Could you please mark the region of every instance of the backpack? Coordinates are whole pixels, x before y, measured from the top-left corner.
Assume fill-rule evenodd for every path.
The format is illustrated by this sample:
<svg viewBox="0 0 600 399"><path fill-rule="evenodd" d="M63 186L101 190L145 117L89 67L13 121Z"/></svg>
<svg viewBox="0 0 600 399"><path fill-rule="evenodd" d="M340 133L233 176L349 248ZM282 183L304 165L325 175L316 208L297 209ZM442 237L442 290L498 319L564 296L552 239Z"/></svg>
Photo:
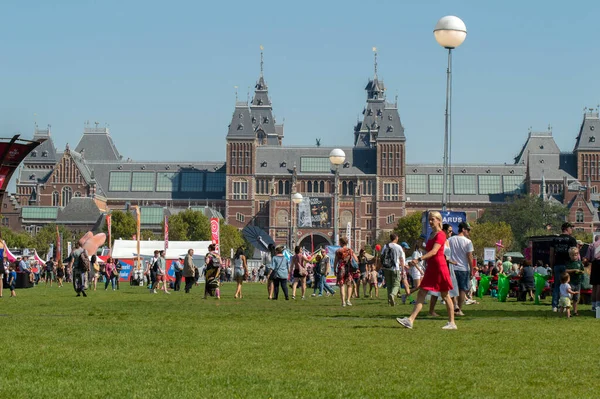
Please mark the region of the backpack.
<svg viewBox="0 0 600 399"><path fill-rule="evenodd" d="M382 267L386 269L392 269L396 267L395 262L393 256L393 252L389 245L386 245L383 252L382 261Z"/></svg>
<svg viewBox="0 0 600 399"><path fill-rule="evenodd" d="M211 253L209 253L205 256L209 258L209 261L208 266L210 266L212 268L216 268L221 269L222 265L222 262L220 256L217 254Z"/></svg>
<svg viewBox="0 0 600 399"><path fill-rule="evenodd" d="M159 271L159 258L157 258L152 267L152 271L156 273Z"/></svg>
<svg viewBox="0 0 600 399"><path fill-rule="evenodd" d="M79 260L78 265L80 270L87 272L91 271L90 270L90 260L85 250L84 250L80 253L79 258Z"/></svg>

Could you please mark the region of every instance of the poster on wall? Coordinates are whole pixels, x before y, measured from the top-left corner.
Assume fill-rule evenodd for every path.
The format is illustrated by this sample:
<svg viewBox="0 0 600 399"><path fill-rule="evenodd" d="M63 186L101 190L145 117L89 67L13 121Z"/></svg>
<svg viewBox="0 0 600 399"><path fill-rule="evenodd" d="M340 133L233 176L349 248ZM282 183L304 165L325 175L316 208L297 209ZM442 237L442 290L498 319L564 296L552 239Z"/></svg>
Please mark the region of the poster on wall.
<svg viewBox="0 0 600 399"><path fill-rule="evenodd" d="M331 228L331 198L311 197L304 197L302 201L298 206L298 227L309 228Z"/></svg>

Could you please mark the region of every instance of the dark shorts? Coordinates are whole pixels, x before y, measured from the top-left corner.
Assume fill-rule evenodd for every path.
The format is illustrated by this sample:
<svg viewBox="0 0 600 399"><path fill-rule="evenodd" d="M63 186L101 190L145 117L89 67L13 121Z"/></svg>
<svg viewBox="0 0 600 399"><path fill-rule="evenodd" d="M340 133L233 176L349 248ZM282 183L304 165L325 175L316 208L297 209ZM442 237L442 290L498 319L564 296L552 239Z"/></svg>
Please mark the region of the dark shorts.
<svg viewBox="0 0 600 399"><path fill-rule="evenodd" d="M581 285L579 284L570 284L573 291L577 291L577 292L581 290ZM573 294L572 297L572 303L576 303L579 301L580 295L581 294Z"/></svg>
<svg viewBox="0 0 600 399"><path fill-rule="evenodd" d="M600 285L600 260L593 260L592 262L590 278L590 284L593 285Z"/></svg>
<svg viewBox="0 0 600 399"><path fill-rule="evenodd" d="M455 274L457 282L458 289L464 291L468 291L470 288L470 273L467 271L456 271L455 269Z"/></svg>

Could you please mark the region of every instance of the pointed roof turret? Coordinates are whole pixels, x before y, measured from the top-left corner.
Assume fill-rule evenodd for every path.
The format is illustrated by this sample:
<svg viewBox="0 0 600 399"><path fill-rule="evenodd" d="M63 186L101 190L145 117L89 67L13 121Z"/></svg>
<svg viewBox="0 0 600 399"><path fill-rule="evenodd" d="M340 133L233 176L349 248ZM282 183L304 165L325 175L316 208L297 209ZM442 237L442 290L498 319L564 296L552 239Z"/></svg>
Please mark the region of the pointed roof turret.
<svg viewBox="0 0 600 399"><path fill-rule="evenodd" d="M584 108L584 117L576 141L574 152L581 150L590 151L600 151L600 128L599 108Z"/></svg>
<svg viewBox="0 0 600 399"><path fill-rule="evenodd" d="M57 161L57 152L51 136L51 125L48 125L47 129L39 129L36 123L33 139L35 141L39 139L45 139L45 141L27 155L24 161L25 165L30 164L40 164L45 163L54 165Z"/></svg>
<svg viewBox="0 0 600 399"><path fill-rule="evenodd" d="M76 152L81 153L85 153L85 159L89 161L119 161L122 157L119 153L110 135L108 127L98 127L99 123L95 122L95 128L90 127L88 123L84 129L83 135L80 140L75 149Z"/></svg>

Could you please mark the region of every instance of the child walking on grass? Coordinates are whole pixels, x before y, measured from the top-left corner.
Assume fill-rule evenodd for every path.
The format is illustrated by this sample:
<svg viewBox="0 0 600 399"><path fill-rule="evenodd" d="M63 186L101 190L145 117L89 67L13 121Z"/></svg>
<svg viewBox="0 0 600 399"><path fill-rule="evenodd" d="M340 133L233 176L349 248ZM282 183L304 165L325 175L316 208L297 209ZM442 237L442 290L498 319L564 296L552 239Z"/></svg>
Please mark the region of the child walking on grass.
<svg viewBox="0 0 600 399"><path fill-rule="evenodd" d="M368 277L368 281L370 286L369 291L369 297L372 298L372 293L374 287L375 290L375 296L378 300L379 297L378 292L379 287L378 286L378 273L375 264L371 264L373 265L367 266L371 268L370 269Z"/></svg>
<svg viewBox="0 0 600 399"><path fill-rule="evenodd" d="M15 269L15 267L12 263L9 267L8 280L8 284L10 289L11 295L9 296L13 297L16 297L15 288L16 284L17 276Z"/></svg>
<svg viewBox="0 0 600 399"><path fill-rule="evenodd" d="M566 317L568 318L572 317L570 311L572 307L571 303L571 299L572 295L580 294L578 291L573 291L569 283L570 279L569 274L565 272L561 276L561 284L559 288L560 293L559 306L559 311L562 313L566 313Z"/></svg>

